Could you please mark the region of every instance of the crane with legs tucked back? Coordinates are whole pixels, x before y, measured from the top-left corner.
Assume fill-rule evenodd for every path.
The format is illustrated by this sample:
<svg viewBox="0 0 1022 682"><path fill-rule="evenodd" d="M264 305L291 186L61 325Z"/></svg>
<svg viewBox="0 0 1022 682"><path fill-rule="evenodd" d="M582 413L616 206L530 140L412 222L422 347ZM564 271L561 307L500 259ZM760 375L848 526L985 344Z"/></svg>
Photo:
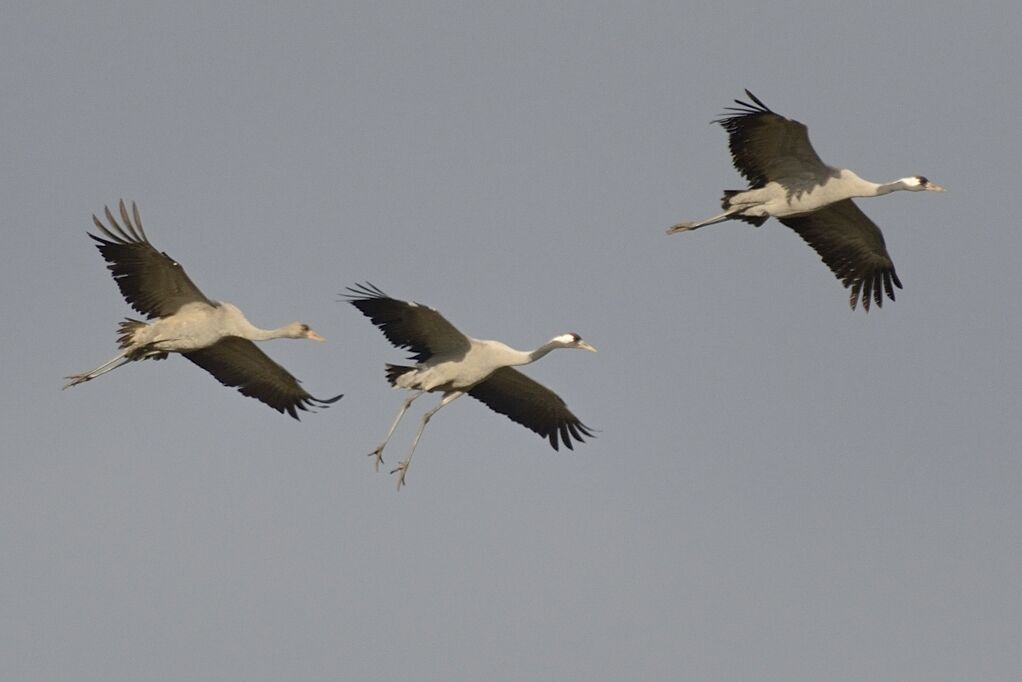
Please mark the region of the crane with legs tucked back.
<svg viewBox="0 0 1022 682"><path fill-rule="evenodd" d="M133 361L166 359L169 353L178 353L210 373L225 386L236 387L244 395L255 398L277 410L298 419L297 410L328 406L343 396L320 400L310 395L290 373L263 353L253 342L281 338L325 340L305 324L296 322L274 329L261 329L251 324L235 305L208 299L190 279L180 264L151 245L143 229L137 205L133 204L131 215L120 201L122 227L106 207L107 227L94 214L93 221L103 236L90 235L106 262L123 296L132 307L152 321L126 319L119 326L121 352L94 370L69 376L64 388L84 383Z"/></svg>
<svg viewBox="0 0 1022 682"><path fill-rule="evenodd" d="M723 213L701 221L679 223L668 230L668 235L734 219L759 226L772 216L798 233L821 257L824 262L850 291L850 305L853 310L860 298L867 313L871 300L881 307L884 293L894 301L894 287L902 288L880 230L850 199L857 197L874 197L901 190L943 192L943 188L921 176L906 177L886 183L875 183L862 179L852 171L825 165L811 146L805 124L776 114L746 89L752 103L736 100L737 107L727 107L724 117L715 121L727 131L734 166L751 184L746 190L725 190L722 202Z"/></svg>
<svg viewBox="0 0 1022 682"><path fill-rule="evenodd" d="M366 284L348 288L347 300L373 322L395 347L408 349L416 363L415 367L386 364L386 376L392 386L415 391L402 404L383 441L369 456L374 457L377 470L385 447L411 403L426 392L441 392L442 396L438 404L426 412L422 418L408 454L391 473L399 473L397 487L401 489L412 457L426 424L437 411L466 393L547 439L556 451L561 443L573 450L573 439L581 442L594 434L568 408L559 395L513 368L539 360L553 349L572 348L596 352L595 348L573 333L561 334L532 351L516 350L499 341L474 339L463 334L434 309L421 304L391 298L375 286Z"/></svg>

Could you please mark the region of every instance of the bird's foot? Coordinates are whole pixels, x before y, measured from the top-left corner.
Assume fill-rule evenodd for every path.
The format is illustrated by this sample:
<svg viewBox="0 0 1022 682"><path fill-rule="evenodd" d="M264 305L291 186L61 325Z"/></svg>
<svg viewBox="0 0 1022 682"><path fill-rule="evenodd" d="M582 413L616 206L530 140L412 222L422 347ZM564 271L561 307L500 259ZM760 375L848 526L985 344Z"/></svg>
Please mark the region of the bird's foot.
<svg viewBox="0 0 1022 682"><path fill-rule="evenodd" d="M685 222L674 225L667 230L667 234L674 234L672 233L687 231L695 229L699 226L692 222Z"/></svg>
<svg viewBox="0 0 1022 682"><path fill-rule="evenodd" d="M378 472L381 464L383 463L382 454L384 447L385 446L381 445L372 452L367 455L370 457L375 457L374 464L374 471Z"/></svg>
<svg viewBox="0 0 1022 682"><path fill-rule="evenodd" d="M62 390L91 380L93 376L88 373L78 374L63 377L68 380L65 384Z"/></svg>
<svg viewBox="0 0 1022 682"><path fill-rule="evenodd" d="M401 487L405 485L405 477L409 464L409 460L400 461L395 469L391 470L390 474L399 473L397 481L397 490L400 491Z"/></svg>

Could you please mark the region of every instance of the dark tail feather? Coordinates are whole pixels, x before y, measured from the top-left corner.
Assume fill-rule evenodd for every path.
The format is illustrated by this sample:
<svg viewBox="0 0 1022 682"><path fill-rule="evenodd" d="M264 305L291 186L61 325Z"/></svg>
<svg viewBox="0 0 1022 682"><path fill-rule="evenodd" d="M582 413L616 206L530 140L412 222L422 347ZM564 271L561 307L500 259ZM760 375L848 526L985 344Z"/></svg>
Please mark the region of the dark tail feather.
<svg viewBox="0 0 1022 682"><path fill-rule="evenodd" d="M118 338L119 348L124 349L129 347L132 343L135 331L146 326L146 323L135 319L127 318L118 325L118 332L120 335Z"/></svg>
<svg viewBox="0 0 1022 682"><path fill-rule="evenodd" d="M119 336L118 338L119 348L126 349L132 346L134 334L140 328L147 326L147 323L129 318L127 318L119 324L118 329ZM134 361L145 359L161 360L168 357L167 352L153 352L153 348L151 344L148 345L135 347L125 356Z"/></svg>
<svg viewBox="0 0 1022 682"><path fill-rule="evenodd" d="M721 204L722 209L726 211L730 209L731 205L730 201L732 197L740 192L740 190L724 190L722 199Z"/></svg>
<svg viewBox="0 0 1022 682"><path fill-rule="evenodd" d="M743 221L758 227L768 220L768 216L749 216L738 214L731 216L737 220ZM731 199L734 195L738 194L747 190L724 190L723 196L721 202L722 207L726 212L732 208Z"/></svg>
<svg viewBox="0 0 1022 682"><path fill-rule="evenodd" d="M768 216L753 216L735 215L734 218L738 220L746 222L754 226L758 227L768 220Z"/></svg>
<svg viewBox="0 0 1022 682"><path fill-rule="evenodd" d="M389 383L394 387L398 378L406 373L414 370L414 367L401 366L389 364L385 364L386 372L386 376Z"/></svg>

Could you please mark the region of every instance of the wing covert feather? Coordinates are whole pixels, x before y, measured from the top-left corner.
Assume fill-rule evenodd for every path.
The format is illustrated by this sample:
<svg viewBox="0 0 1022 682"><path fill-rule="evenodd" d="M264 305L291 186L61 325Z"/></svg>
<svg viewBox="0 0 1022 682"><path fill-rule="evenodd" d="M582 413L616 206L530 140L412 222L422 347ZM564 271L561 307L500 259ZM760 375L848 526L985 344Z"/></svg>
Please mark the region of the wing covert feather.
<svg viewBox="0 0 1022 682"><path fill-rule="evenodd" d="M299 418L296 410L307 410L311 407L323 407L340 399L341 395L323 400L315 398L302 388L298 380L280 365L271 359L251 341L240 337L228 336L211 346L200 350L182 353L185 357L211 374L223 385L237 388L243 395L255 398L280 412L286 412L295 419Z"/></svg>
<svg viewBox="0 0 1022 682"><path fill-rule="evenodd" d="M424 362L436 354L463 354L468 352L470 346L469 339L436 310L428 306L412 302L393 299L372 284L367 283L348 288L347 300L374 323L395 347L408 349L416 362Z"/></svg>
<svg viewBox="0 0 1022 682"><path fill-rule="evenodd" d="M573 450L573 440L584 443L584 437L594 437L593 433L568 409L566 404L556 393L511 367L504 367L495 371L485 380L468 391L469 395L484 403L493 410L528 428L543 437L547 438L554 449L558 451L560 443Z"/></svg>
<svg viewBox="0 0 1022 682"><path fill-rule="evenodd" d="M133 309L150 319L171 316L187 303L198 302L214 305L189 278L180 264L166 254L157 250L148 240L143 230L137 205L132 204L132 216L121 199L119 206L123 227L118 222L108 207L104 210L109 225L105 225L93 214L93 221L103 236L88 234L94 240L123 296Z"/></svg>
<svg viewBox="0 0 1022 682"><path fill-rule="evenodd" d="M832 172L819 157L810 143L807 127L798 121L786 118L772 111L750 92L745 90L754 103L735 100L739 107L727 107L723 117L714 121L722 126L729 135L729 146L735 167L750 183L751 187L761 187L771 181L789 177L822 176Z"/></svg>
<svg viewBox="0 0 1022 682"><path fill-rule="evenodd" d="M844 286L850 288L850 306L854 310L860 297L864 310L868 312L871 300L881 307L884 293L891 301L895 300L894 287L902 288L880 229L858 207L851 199L845 199L814 212L803 215L779 218L781 222L795 231L815 250Z"/></svg>

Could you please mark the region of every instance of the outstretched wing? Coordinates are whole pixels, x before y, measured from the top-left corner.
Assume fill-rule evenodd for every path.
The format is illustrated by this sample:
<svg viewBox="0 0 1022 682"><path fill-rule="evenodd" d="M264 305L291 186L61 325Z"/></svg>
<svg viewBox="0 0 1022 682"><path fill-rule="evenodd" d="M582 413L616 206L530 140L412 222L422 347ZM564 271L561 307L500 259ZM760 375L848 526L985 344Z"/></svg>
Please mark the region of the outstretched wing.
<svg viewBox="0 0 1022 682"><path fill-rule="evenodd" d="M470 348L469 339L450 323L436 309L412 302L393 299L372 284L366 283L347 288L347 300L379 327L389 341L396 347L408 349L416 362L423 362L436 354L465 354Z"/></svg>
<svg viewBox="0 0 1022 682"><path fill-rule="evenodd" d="M252 341L234 336L226 336L210 347L181 354L186 358L206 370L225 386L236 387L243 395L255 398L282 413L286 412L295 419L299 418L296 410L307 410L311 407L324 407L340 399L341 395L323 400L315 398L302 388L297 379L258 348Z"/></svg>
<svg viewBox="0 0 1022 682"><path fill-rule="evenodd" d="M119 205L123 228L116 220L109 208L105 206L105 214L110 226L105 225L93 214L93 222L105 237L89 234L105 260L124 298L135 310L150 318L173 316L185 303L202 302L211 305L217 304L208 299L189 278L180 264L166 254L159 251L148 241L143 229L137 205L132 204L132 215L129 215L122 199Z"/></svg>
<svg viewBox="0 0 1022 682"><path fill-rule="evenodd" d="M772 111L750 92L745 90L752 103L736 100L737 107L726 107L723 117L714 121L722 126L729 135L729 146L735 168L750 182L751 187L762 187L770 181L809 174L820 176L831 171L822 161L810 143L806 125L779 115Z"/></svg>
<svg viewBox="0 0 1022 682"><path fill-rule="evenodd" d="M880 308L884 292L891 300L895 300L894 287L902 288L880 230L849 198L811 213L778 219L794 230L819 254L824 262L850 291L850 306L855 310L860 294L864 310L869 311L871 298Z"/></svg>
<svg viewBox="0 0 1022 682"><path fill-rule="evenodd" d="M573 440L584 443L584 437L594 437L593 433L568 409L564 401L554 392L513 368L503 367L495 371L487 378L468 391L469 395L484 403L493 410L528 428L543 437L548 438L551 445L556 451L561 442L569 449L573 449Z"/></svg>

